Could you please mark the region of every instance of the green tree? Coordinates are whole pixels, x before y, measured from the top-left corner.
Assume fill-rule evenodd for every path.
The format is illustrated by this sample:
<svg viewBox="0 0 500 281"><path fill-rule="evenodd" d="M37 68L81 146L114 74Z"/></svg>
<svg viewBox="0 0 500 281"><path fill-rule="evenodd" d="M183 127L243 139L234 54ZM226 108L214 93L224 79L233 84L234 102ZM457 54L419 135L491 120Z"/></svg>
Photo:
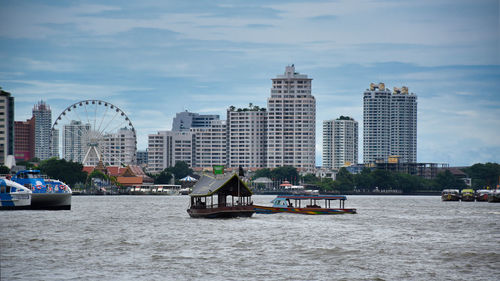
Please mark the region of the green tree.
<svg viewBox="0 0 500 281"><path fill-rule="evenodd" d="M173 176L172 175L167 169L164 169L161 173L156 175L153 177L155 185L156 184L166 184L170 183L171 180Z"/></svg>
<svg viewBox="0 0 500 281"><path fill-rule="evenodd" d="M466 186L465 182L462 180L455 177L449 170L446 170L443 172L438 173L438 174L434 180L434 183L437 189L454 189L459 188L457 189L465 188Z"/></svg>
<svg viewBox="0 0 500 281"><path fill-rule="evenodd" d="M256 171L253 177L253 179L260 178L258 177L263 177L272 178L271 171L269 168L264 168Z"/></svg>
<svg viewBox="0 0 500 281"><path fill-rule="evenodd" d="M312 174L306 174L306 175L302 177L303 182L307 184L316 184L321 180L314 175Z"/></svg>
<svg viewBox="0 0 500 281"><path fill-rule="evenodd" d="M179 162L176 162L175 166L167 168L166 171L172 174L173 174L176 180L186 177L188 175L193 174L193 170L189 168L189 166L186 162L182 161L177 161Z"/></svg>
<svg viewBox="0 0 500 281"><path fill-rule="evenodd" d="M370 169L369 168L365 168L358 174L354 175L354 185L359 189L371 189L374 187L373 180L371 173L372 173Z"/></svg>
<svg viewBox="0 0 500 281"><path fill-rule="evenodd" d="M82 164L70 161L69 162L64 159L51 158L40 162L39 166L38 166L41 172L52 178L61 180L70 186L72 186L76 183L84 183L87 178L87 173L83 171L83 166Z"/></svg>
<svg viewBox="0 0 500 281"><path fill-rule="evenodd" d="M373 179L373 185L374 187L378 187L380 190L393 188L392 187L393 182L394 184L394 180L390 171L382 170L374 170L371 175Z"/></svg>
<svg viewBox="0 0 500 281"><path fill-rule="evenodd" d="M299 178L298 172L296 168L291 166L282 166L284 167L279 167L271 170L271 176L273 179L280 180L287 180L291 183L297 183L297 182Z"/></svg>
<svg viewBox="0 0 500 281"><path fill-rule="evenodd" d="M10 173L10 169L6 166L4 165L0 165L0 174L5 175Z"/></svg>
<svg viewBox="0 0 500 281"><path fill-rule="evenodd" d="M336 176L335 184L335 188L342 192L351 191L354 189L354 176L344 167L343 167L339 169L339 171Z"/></svg>
<svg viewBox="0 0 500 281"><path fill-rule="evenodd" d="M464 169L464 172L468 174L468 176L472 178L472 183L474 188L479 189L487 187L493 188L499 184L500 170L500 165L496 163L492 163L488 162L489 163L483 164L479 163L475 164L468 168Z"/></svg>

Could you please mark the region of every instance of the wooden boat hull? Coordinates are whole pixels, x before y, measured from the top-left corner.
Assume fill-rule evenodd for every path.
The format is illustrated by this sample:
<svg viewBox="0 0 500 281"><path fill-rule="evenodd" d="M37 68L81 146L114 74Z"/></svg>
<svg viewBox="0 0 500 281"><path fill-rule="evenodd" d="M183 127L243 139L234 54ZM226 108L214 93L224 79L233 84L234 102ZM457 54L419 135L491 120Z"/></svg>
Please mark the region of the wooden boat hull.
<svg viewBox="0 0 500 281"><path fill-rule="evenodd" d="M261 214L287 213L303 214L312 215L324 215L347 214L353 214L357 213L356 209L350 209L328 208L304 208L282 207L275 207L261 206L255 205L254 207L256 213Z"/></svg>
<svg viewBox="0 0 500 281"><path fill-rule="evenodd" d="M245 206L220 207L216 208L191 208L187 210L189 215L194 218L226 218L247 217L251 217L255 212L253 205L249 205Z"/></svg>
<svg viewBox="0 0 500 281"><path fill-rule="evenodd" d="M465 202L473 202L475 201L475 197L472 195L466 195L462 196L461 200Z"/></svg>

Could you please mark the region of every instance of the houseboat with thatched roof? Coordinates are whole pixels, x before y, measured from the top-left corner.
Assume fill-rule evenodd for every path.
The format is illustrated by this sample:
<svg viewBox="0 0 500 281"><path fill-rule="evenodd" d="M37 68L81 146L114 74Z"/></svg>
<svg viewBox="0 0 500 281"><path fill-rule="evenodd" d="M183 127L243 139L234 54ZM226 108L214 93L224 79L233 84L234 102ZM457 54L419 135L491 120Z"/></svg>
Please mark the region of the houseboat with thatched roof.
<svg viewBox="0 0 500 281"><path fill-rule="evenodd" d="M255 212L251 196L252 192L236 173L226 175L203 175L194 186L190 195L190 206L187 211L190 216L194 218L221 218L248 217L252 216Z"/></svg>

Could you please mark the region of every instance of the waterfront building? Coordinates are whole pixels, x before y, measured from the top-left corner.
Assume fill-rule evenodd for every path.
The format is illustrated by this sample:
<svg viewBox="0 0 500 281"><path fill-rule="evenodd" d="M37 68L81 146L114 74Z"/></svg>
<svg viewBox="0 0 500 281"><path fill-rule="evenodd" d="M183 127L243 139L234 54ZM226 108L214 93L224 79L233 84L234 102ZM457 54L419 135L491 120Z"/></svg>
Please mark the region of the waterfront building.
<svg viewBox="0 0 500 281"><path fill-rule="evenodd" d="M357 164L358 160L358 122L349 117L342 116L334 120L327 120L323 122L323 168L338 169L344 166L348 166L352 164Z"/></svg>
<svg viewBox="0 0 500 281"><path fill-rule="evenodd" d="M111 133L104 135L102 139L99 142L99 146L101 150L101 159L105 165L115 166L126 165L131 165L135 164L136 160L136 141L135 134L132 130L125 127L120 129L115 133ZM93 164L97 166L97 163Z"/></svg>
<svg viewBox="0 0 500 281"><path fill-rule="evenodd" d="M155 134L148 135L148 171L151 173L159 173L166 168L173 166L179 161L185 161L191 168L193 161L193 151L194 133L189 131L181 130L183 131L160 131Z"/></svg>
<svg viewBox="0 0 500 281"><path fill-rule="evenodd" d="M172 127L172 131L188 130L192 128L200 128L209 127L214 120L219 120L219 115L201 115L197 113L194 113L186 111L184 112L177 113L173 120Z"/></svg>
<svg viewBox="0 0 500 281"><path fill-rule="evenodd" d="M414 93L409 93L407 87L397 88L392 92L382 83L377 84L371 83L370 88L364 92L363 103L364 107L363 122L363 159L364 163L373 163L378 160L386 161L391 156L399 156L400 162L405 163L415 163L417 150L417 97Z"/></svg>
<svg viewBox="0 0 500 281"><path fill-rule="evenodd" d="M2 165L6 164L9 155L14 158L14 99L9 92L6 92L0 89L0 164Z"/></svg>
<svg viewBox="0 0 500 281"><path fill-rule="evenodd" d="M209 127L205 127L191 128L190 130L193 134L193 147L194 151L193 156L192 167L210 168L214 165L227 165L227 122L224 120L212 120Z"/></svg>
<svg viewBox="0 0 500 281"><path fill-rule="evenodd" d="M147 149L145 150L138 150L137 153L137 165L142 166L147 166L148 162L148 151Z"/></svg>
<svg viewBox="0 0 500 281"><path fill-rule="evenodd" d="M240 108L230 107L227 111L228 135L228 167L258 168L262 168L266 167L267 141L267 113L266 109L250 105L249 108Z"/></svg>
<svg viewBox="0 0 500 281"><path fill-rule="evenodd" d="M33 117L35 117L35 157L44 160L49 158L52 156L53 148L55 144L51 147L51 110L49 106L43 101L39 101L34 107L32 111Z"/></svg>
<svg viewBox="0 0 500 281"><path fill-rule="evenodd" d="M25 121L15 121L14 137L14 145L15 151L14 153L16 161L27 161L35 157L35 118L33 117Z"/></svg>
<svg viewBox="0 0 500 281"><path fill-rule="evenodd" d="M63 129L62 142L63 143L62 150L62 157L68 161L72 161L82 163L84 159L87 148L88 137L88 133L91 128L91 124L84 124L80 121L71 120L70 124L63 125Z"/></svg>
<svg viewBox="0 0 500 281"><path fill-rule="evenodd" d="M267 131L267 151L266 160L268 168L274 168L284 166L293 166L299 169L311 170L315 170L315 143L316 135L315 131L316 109L316 102L314 97L311 93L311 79L306 76L295 71L295 67L292 65L285 68L285 73L272 79L272 83L271 96L268 100L267 105L268 114Z"/></svg>

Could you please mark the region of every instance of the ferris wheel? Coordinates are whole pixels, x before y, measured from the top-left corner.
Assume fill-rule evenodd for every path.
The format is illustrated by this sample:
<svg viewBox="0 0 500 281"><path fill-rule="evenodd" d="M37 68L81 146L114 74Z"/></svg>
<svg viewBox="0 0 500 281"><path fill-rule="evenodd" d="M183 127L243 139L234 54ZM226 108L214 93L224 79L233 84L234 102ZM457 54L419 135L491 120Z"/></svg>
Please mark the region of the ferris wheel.
<svg viewBox="0 0 500 281"><path fill-rule="evenodd" d="M52 126L51 133L51 146L54 154L69 161L79 162L86 166L97 166L101 161L104 165L115 166L120 166L132 164L136 163L137 142L136 131L127 115L119 108L111 103L100 100L85 100L73 104L69 106L60 113Z"/></svg>

